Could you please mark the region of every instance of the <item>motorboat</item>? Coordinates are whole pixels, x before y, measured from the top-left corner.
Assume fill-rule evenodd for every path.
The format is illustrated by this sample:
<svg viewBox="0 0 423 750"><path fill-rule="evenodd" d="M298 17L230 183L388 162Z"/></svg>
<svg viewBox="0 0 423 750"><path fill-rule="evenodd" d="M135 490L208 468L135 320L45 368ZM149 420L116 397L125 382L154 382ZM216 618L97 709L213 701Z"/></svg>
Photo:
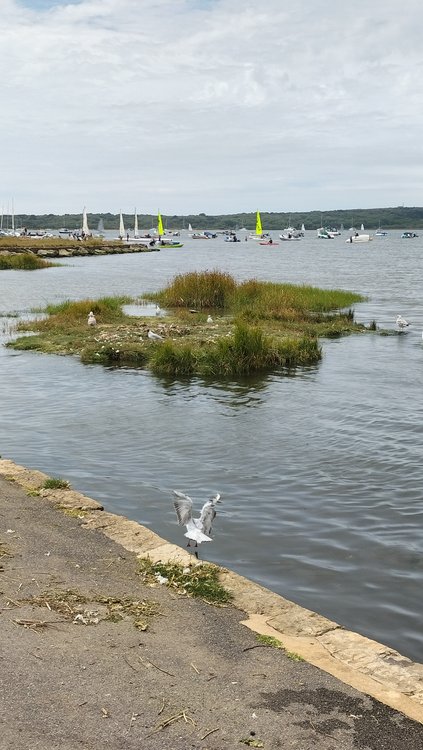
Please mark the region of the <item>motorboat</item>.
<svg viewBox="0 0 423 750"><path fill-rule="evenodd" d="M411 238L417 238L418 236L415 232L409 231L404 231L401 235L402 240L404 238L408 239Z"/></svg>
<svg viewBox="0 0 423 750"><path fill-rule="evenodd" d="M321 227L317 229L317 238L322 239L334 239L334 234L326 228L322 227Z"/></svg>
<svg viewBox="0 0 423 750"><path fill-rule="evenodd" d="M379 228L377 231L376 229L375 236L381 237L384 237L388 235L388 232Z"/></svg>
<svg viewBox="0 0 423 750"><path fill-rule="evenodd" d="M372 240L373 238L371 235L367 234L361 234L357 233L354 235L350 235L350 237L344 242L349 243L359 243L368 242Z"/></svg>
<svg viewBox="0 0 423 750"><path fill-rule="evenodd" d="M302 239L302 235L301 234L293 233L285 229L284 233L280 234L279 237L282 241L298 241Z"/></svg>

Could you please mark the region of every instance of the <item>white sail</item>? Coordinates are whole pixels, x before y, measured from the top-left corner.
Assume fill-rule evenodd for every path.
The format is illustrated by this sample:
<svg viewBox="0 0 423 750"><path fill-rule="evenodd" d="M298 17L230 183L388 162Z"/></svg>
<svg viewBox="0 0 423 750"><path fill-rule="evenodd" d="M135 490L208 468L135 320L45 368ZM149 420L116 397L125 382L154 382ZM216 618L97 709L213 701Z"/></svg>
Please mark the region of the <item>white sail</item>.
<svg viewBox="0 0 423 750"><path fill-rule="evenodd" d="M190 222L188 225L188 231L192 232L192 226Z"/></svg>
<svg viewBox="0 0 423 750"><path fill-rule="evenodd" d="M136 209L135 208L134 221L134 237L137 238L138 236L138 218Z"/></svg>
<svg viewBox="0 0 423 750"><path fill-rule="evenodd" d="M119 233L120 240L121 238L122 240L125 235L125 230L122 212L120 211Z"/></svg>
<svg viewBox="0 0 423 750"><path fill-rule="evenodd" d="M301 231L304 232L305 232L305 226L303 222L301 226Z"/></svg>
<svg viewBox="0 0 423 750"><path fill-rule="evenodd" d="M103 218L102 220L101 217L98 223L98 227L97 228L98 232L102 232L101 233L105 231L104 224Z"/></svg>
<svg viewBox="0 0 423 750"><path fill-rule="evenodd" d="M82 223L82 231L83 235L88 236L90 233L88 225L87 212L86 208L85 206L83 210Z"/></svg>
<svg viewBox="0 0 423 750"><path fill-rule="evenodd" d="M364 225L362 222L361 227L361 231L364 231Z"/></svg>

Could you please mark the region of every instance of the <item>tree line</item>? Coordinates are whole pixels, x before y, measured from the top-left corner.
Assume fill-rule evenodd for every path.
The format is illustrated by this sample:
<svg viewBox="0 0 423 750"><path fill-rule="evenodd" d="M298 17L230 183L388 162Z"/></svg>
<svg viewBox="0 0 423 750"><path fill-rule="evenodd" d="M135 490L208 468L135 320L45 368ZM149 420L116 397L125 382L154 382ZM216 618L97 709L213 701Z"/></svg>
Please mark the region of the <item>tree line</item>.
<svg viewBox="0 0 423 750"><path fill-rule="evenodd" d="M355 209L301 212L272 212L260 211L263 230L280 230L290 226L299 228L303 223L306 229L316 229L322 226L348 229L353 226L360 228L362 223L367 230L374 230L380 226L385 229L423 229L423 207L410 207L401 206L392 208ZM169 229L188 229L190 224L193 230L216 229L225 229L238 230L244 227L251 231L255 228L256 212L218 215L208 215L204 213L184 215L162 215L164 225ZM80 214L25 214L15 217L15 227L25 227L29 229L80 229L82 225L82 213ZM119 214L105 213L88 213L88 221L90 229L95 232L101 220L105 230L119 230ZM154 215L138 214L139 233L147 231L156 226L158 218ZM123 214L125 226L132 230L134 222L134 213ZM3 215L3 228L11 228L11 217Z"/></svg>

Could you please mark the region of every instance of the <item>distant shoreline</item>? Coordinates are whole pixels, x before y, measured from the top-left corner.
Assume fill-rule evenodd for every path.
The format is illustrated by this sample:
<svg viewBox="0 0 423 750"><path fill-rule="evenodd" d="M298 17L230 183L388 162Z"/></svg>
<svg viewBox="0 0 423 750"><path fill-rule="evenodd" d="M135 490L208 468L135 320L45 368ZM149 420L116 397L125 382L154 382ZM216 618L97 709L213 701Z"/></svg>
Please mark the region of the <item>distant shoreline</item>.
<svg viewBox="0 0 423 750"><path fill-rule="evenodd" d="M376 230L380 226L385 229L423 229L423 207L412 207L400 206L392 207L319 210L297 212L269 212L260 207L262 223L266 230L281 230L289 226L299 227L304 223L306 230L314 230L322 226L335 226L339 228L343 225L346 232L353 226L360 228L362 223L368 231ZM198 214L162 215L164 225L169 228L188 231L190 224L192 230L211 229L242 229L253 230L255 226L255 211L253 212L238 212L216 215ZM31 230L38 229L50 229L57 231L64 226L76 231L82 227L82 214L21 214L14 216L14 227L26 227ZM106 231L113 230L118 231L120 213L100 212L87 213L88 223L91 229L96 228L101 220ZM151 214L138 214L139 226L148 231L156 224L157 218ZM122 215L126 227L133 227L134 214L129 212ZM2 229L10 229L12 225L12 216L3 215Z"/></svg>

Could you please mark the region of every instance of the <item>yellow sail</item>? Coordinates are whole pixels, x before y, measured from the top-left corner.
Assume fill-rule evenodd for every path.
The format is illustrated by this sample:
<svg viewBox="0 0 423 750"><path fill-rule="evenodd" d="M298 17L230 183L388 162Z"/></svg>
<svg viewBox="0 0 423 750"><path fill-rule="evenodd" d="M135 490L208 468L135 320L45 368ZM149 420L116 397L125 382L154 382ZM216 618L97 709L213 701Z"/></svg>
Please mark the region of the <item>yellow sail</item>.
<svg viewBox="0 0 423 750"><path fill-rule="evenodd" d="M159 236L165 235L164 234L164 232L162 218L160 212L158 212L157 232Z"/></svg>
<svg viewBox="0 0 423 750"><path fill-rule="evenodd" d="M262 235L262 233L263 233L261 220L260 213L261 212L257 211L256 216L256 235Z"/></svg>

